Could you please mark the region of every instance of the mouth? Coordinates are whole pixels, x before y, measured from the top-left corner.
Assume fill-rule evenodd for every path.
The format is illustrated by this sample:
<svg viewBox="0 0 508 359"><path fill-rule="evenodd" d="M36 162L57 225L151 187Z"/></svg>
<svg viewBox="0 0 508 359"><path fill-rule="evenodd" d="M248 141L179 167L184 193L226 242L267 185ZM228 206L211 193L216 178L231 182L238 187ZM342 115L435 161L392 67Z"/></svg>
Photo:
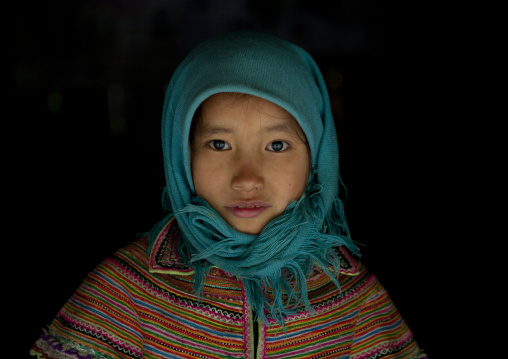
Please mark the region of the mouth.
<svg viewBox="0 0 508 359"><path fill-rule="evenodd" d="M270 207L270 206L263 202L257 201L253 201L251 202L237 202L231 205L225 207L225 209L236 217L241 218L253 218L258 216Z"/></svg>

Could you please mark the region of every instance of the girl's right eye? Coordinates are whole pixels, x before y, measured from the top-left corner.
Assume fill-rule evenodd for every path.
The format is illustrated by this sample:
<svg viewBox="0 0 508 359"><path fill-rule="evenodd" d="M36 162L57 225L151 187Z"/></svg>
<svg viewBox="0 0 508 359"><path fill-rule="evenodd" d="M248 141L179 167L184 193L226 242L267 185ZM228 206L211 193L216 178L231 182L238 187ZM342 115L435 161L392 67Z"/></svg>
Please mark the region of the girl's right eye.
<svg viewBox="0 0 508 359"><path fill-rule="evenodd" d="M211 148L218 151L222 151L231 149L230 145L226 142L222 140L213 140L208 143L208 144Z"/></svg>

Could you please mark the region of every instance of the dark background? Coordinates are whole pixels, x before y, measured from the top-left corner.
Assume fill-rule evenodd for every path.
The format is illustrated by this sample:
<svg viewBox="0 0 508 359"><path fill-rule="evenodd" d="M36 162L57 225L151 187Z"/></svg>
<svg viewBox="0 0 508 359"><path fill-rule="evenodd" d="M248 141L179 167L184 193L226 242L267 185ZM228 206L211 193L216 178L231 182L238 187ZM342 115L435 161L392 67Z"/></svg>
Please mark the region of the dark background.
<svg viewBox="0 0 508 359"><path fill-rule="evenodd" d="M7 277L13 281L9 298L21 306L14 308L11 323L16 338L23 338L14 357L22 357L90 270L106 256L149 229L161 216L160 195L164 180L160 138L160 124L165 88L175 68L187 53L204 39L230 30L247 29L269 32L302 46L313 55L328 82L338 131L342 177L348 189L346 212L353 238L362 244L363 261L378 275L421 345L432 358L437 358L450 324L449 306L441 293L449 267L438 246L450 236L446 218L449 204L441 189L449 185L445 175L447 153L438 151L446 134L448 112L443 106L449 76L443 71L446 61L441 12L421 2L386 2L374 0L299 1L295 0L192 0L99 0L91 1L51 1L14 5L10 14L12 51L6 60L9 66L11 121L16 139L8 151L17 202L11 205L13 235L10 240L13 264Z"/></svg>

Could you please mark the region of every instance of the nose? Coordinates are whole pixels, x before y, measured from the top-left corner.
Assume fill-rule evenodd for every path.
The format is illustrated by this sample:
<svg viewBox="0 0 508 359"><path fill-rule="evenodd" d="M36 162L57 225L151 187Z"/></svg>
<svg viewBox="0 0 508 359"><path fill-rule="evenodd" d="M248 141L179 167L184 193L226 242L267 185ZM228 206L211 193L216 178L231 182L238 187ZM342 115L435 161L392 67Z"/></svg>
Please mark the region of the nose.
<svg viewBox="0 0 508 359"><path fill-rule="evenodd" d="M236 158L234 167L235 167L232 179L232 188L236 190L249 192L255 190L261 190L264 186L264 178L262 172L262 160L253 155L241 155Z"/></svg>

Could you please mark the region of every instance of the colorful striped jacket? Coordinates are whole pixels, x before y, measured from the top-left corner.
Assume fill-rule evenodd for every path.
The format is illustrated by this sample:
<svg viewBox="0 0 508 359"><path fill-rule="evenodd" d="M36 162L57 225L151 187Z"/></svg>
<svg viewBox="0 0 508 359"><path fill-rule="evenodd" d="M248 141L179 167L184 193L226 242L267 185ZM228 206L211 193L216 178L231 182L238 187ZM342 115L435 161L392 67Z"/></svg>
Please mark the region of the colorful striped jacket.
<svg viewBox="0 0 508 359"><path fill-rule="evenodd" d="M411 332L376 277L343 249L336 250L341 260L340 280L342 293L322 270L316 269L308 279L308 291L314 314L304 311L287 318L285 332L274 322L269 326L253 322L252 313L246 300L241 281L214 267L205 283L203 297L199 301L192 290L192 270L179 261L176 246L179 230L175 220L171 220L163 229L151 251L147 256L148 240L143 238L118 251L91 272L80 287L63 307L32 349L31 354L41 358L101 358L142 358L146 359L165 358L337 358L424 358Z"/></svg>

